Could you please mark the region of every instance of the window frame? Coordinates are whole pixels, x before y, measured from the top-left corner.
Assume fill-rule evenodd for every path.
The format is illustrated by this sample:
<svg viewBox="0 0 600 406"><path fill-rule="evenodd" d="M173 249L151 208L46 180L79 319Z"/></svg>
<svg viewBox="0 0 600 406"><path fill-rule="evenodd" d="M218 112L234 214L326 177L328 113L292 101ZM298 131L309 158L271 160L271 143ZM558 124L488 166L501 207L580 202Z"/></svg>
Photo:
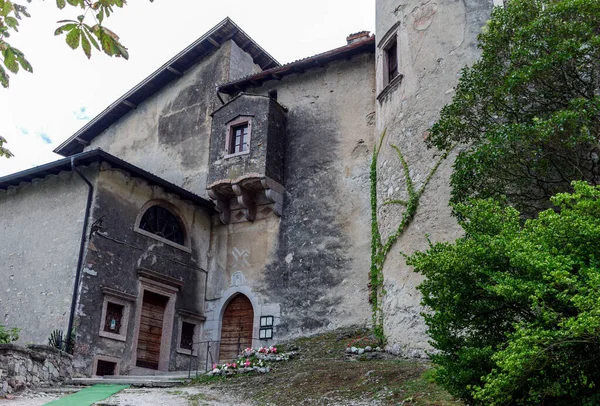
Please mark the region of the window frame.
<svg viewBox="0 0 600 406"><path fill-rule="evenodd" d="M274 316L270 315L260 316L259 333L259 340L269 340L273 339L274 333ZM262 335L264 331L264 336Z"/></svg>
<svg viewBox="0 0 600 406"><path fill-rule="evenodd" d="M102 337L125 342L127 338L129 320L131 312L131 304L135 297L109 288L102 288L103 294L103 300L100 324L99 332L99 336ZM121 318L121 327L119 333L113 333L109 331L105 331L108 303L112 303L123 307L123 312Z"/></svg>
<svg viewBox="0 0 600 406"><path fill-rule="evenodd" d="M133 228L134 232L159 241L163 243L189 253L192 253L190 246L189 233L180 211L173 205L167 202L160 200L150 200L139 211ZM153 206L159 206L167 210L173 214L178 221L183 234L184 246L175 242L140 228L141 221L145 213Z"/></svg>
<svg viewBox="0 0 600 406"><path fill-rule="evenodd" d="M397 36L393 36L383 50L384 52L384 62L385 66L384 71L384 85L386 86L394 80L399 74L399 62L398 47ZM395 60L395 73L392 77L392 49L393 51L393 56Z"/></svg>
<svg viewBox="0 0 600 406"><path fill-rule="evenodd" d="M193 355L195 344L199 341L200 333L200 329L201 321L197 319L180 315L179 320L178 326L177 343L177 353L188 355ZM181 342L183 330L183 323L193 324L194 328L193 333L193 338L192 349L189 349L181 347Z"/></svg>
<svg viewBox="0 0 600 406"><path fill-rule="evenodd" d="M115 363L114 375L112 376L116 376L120 375L120 367L121 359L117 357L108 356L104 355L97 355L93 357L91 376L93 377L97 377L96 373L97 371L98 361L102 361L106 362Z"/></svg>
<svg viewBox="0 0 600 406"><path fill-rule="evenodd" d="M240 116L228 122L226 127L225 154L224 158L230 158L249 154L251 149L252 127L252 116ZM239 152L233 152L232 144L235 138L234 132L236 127L238 128L247 124L247 149L243 151Z"/></svg>
<svg viewBox="0 0 600 406"><path fill-rule="evenodd" d="M394 90L402 81L404 76L401 70L400 30L399 32L400 22L398 21L382 36L377 46L377 99L380 104L386 100L388 94ZM395 47L397 73L392 77L390 77L390 50Z"/></svg>

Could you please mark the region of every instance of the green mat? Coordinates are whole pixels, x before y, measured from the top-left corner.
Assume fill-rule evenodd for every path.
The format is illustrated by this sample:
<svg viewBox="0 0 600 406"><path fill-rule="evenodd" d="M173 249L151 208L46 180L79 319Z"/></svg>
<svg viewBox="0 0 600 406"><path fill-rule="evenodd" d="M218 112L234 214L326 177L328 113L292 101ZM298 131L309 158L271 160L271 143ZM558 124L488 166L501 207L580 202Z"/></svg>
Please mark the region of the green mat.
<svg viewBox="0 0 600 406"><path fill-rule="evenodd" d="M88 387L68 396L46 403L45 406L90 406L94 403L103 400L124 389L129 387L129 385L111 385L99 384Z"/></svg>

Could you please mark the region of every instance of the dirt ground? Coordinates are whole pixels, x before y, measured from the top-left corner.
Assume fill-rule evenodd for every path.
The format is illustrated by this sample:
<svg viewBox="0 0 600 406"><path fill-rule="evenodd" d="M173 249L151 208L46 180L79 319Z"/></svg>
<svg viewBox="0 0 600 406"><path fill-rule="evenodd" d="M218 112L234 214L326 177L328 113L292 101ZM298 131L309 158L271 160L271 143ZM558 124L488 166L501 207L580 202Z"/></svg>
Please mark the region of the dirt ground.
<svg viewBox="0 0 600 406"><path fill-rule="evenodd" d="M409 405L432 406L459 406L463 404L455 400L432 380L432 366L425 360L405 360L383 352L372 352L354 355L346 351L349 346L362 347L373 344L374 338L367 329L347 329L317 336L305 337L278 347L282 351L293 351L300 354L289 361L273 363L271 372L264 374L242 374L229 377L201 376L188 385L174 388L132 388L124 390L101 402L97 406L267 406L366 406ZM0 406L40 406L65 394L59 388L45 392L27 392L11 400L0 400Z"/></svg>

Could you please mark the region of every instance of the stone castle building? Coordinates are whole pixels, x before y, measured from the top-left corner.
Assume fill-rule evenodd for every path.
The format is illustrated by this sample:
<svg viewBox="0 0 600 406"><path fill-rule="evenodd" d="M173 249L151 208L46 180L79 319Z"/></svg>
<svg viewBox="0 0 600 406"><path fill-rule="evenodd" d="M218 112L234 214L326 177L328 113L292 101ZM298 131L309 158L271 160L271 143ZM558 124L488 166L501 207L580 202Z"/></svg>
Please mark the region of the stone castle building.
<svg viewBox="0 0 600 406"><path fill-rule="evenodd" d="M55 150L64 159L0 178L0 307L4 325L20 327L22 342L45 343L53 330L73 331L75 368L83 375L125 374L187 369L192 356L202 363L233 358L241 348L270 344L294 337L372 321L369 284L371 229L370 163L381 134L386 131L378 161L378 222L384 239L393 233L403 215L403 206L382 203L408 198L402 166L391 144L401 149L416 187L421 187L440 155L422 142L443 105L449 102L461 68L477 59L476 37L491 14L492 0L377 0L376 35L363 32L348 36L347 45L282 66L228 17L108 107ZM421 279L406 266L400 253L426 249L426 234L433 240L454 239L460 232L447 207L451 161L445 159L423 193L417 215L390 252L384 267L383 323L390 350L409 356L423 356L428 345L416 288Z"/></svg>

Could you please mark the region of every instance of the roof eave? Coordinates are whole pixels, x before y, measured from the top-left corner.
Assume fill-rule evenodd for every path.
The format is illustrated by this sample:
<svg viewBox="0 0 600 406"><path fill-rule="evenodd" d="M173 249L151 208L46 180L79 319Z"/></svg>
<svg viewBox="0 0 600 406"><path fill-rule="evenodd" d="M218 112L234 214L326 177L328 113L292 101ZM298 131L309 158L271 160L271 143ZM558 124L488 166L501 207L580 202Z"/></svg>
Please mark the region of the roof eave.
<svg viewBox="0 0 600 406"><path fill-rule="evenodd" d="M149 183L160 187L169 193L175 194L183 200L189 201L214 213L214 203L191 192L167 181L136 166L120 159L100 149L94 149L52 162L29 169L5 176L0 178L0 190L5 190L12 186L15 187L24 182L30 182L36 179L42 179L50 175L71 170L71 162L81 165L88 165L94 162L106 162L112 167L123 170L129 173L133 176L144 179Z"/></svg>
<svg viewBox="0 0 600 406"><path fill-rule="evenodd" d="M195 41L126 93L109 106L56 148L54 152L64 156L68 156L82 151L95 137L132 110L145 100L150 97L170 83L183 75L185 71L207 55L218 49L222 44L231 39L252 56L255 62L263 69L269 69L275 66L281 66L278 62L228 17L227 17L201 37Z"/></svg>

